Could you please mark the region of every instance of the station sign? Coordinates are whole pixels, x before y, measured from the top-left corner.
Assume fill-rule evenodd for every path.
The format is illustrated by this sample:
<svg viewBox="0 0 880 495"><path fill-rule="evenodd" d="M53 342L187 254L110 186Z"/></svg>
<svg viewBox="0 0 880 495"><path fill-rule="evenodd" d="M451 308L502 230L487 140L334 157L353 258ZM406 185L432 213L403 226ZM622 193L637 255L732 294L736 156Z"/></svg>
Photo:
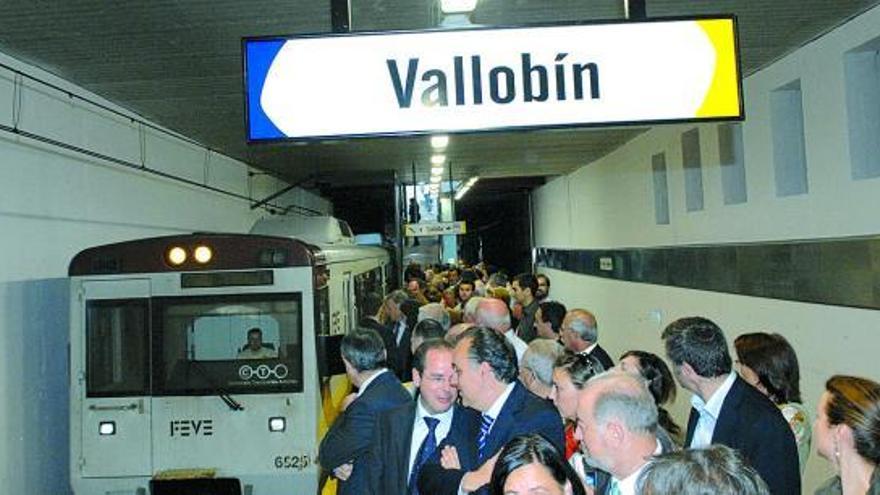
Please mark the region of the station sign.
<svg viewBox="0 0 880 495"><path fill-rule="evenodd" d="M466 233L466 223L463 221L456 221L454 222L420 223L412 224L406 224L404 227L404 233L406 237L432 236L447 235L462 235Z"/></svg>
<svg viewBox="0 0 880 495"><path fill-rule="evenodd" d="M734 17L704 18L543 26L352 34L250 39L243 41L246 95L248 141L328 139L346 137L584 126L613 126L670 122L742 119L744 114Z"/></svg>

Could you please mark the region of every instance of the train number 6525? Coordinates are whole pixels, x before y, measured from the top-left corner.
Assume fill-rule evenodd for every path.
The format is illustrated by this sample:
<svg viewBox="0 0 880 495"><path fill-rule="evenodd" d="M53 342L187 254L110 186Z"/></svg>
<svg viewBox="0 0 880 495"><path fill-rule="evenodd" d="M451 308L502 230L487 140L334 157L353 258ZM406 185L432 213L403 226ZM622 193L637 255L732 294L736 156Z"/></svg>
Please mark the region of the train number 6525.
<svg viewBox="0 0 880 495"><path fill-rule="evenodd" d="M277 469L288 469L301 470L305 469L311 465L311 457L307 454L298 455L276 456L274 459L274 464Z"/></svg>

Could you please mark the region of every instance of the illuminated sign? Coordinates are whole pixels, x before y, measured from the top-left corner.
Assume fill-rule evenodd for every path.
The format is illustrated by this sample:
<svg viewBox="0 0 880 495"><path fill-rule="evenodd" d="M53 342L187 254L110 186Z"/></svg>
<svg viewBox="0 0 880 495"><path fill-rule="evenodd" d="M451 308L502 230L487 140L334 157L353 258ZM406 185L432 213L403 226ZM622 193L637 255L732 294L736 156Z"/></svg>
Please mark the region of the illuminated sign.
<svg viewBox="0 0 880 495"><path fill-rule="evenodd" d="M741 82L737 58L735 19L719 18L513 28L355 34L274 39L247 39L244 44L248 140L302 139L550 127L615 125L742 118Z"/></svg>
<svg viewBox="0 0 880 495"><path fill-rule="evenodd" d="M462 235L466 233L466 225L464 221L457 221L453 222L444 222L426 223L406 224L404 227L404 234L408 237L447 235Z"/></svg>

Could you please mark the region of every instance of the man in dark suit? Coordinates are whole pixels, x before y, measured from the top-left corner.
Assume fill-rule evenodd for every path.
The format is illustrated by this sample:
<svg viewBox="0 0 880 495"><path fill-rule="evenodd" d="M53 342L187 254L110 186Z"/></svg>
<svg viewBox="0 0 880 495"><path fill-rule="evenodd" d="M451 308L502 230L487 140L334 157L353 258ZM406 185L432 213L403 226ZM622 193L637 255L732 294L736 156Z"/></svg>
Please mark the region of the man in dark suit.
<svg viewBox="0 0 880 495"><path fill-rule="evenodd" d="M693 407L690 415L685 446L698 448L717 443L737 449L761 476L775 495L800 494L799 459L795 440L792 431L779 410L769 399L742 380L732 370L732 363L724 334L714 322L700 317L681 318L667 326L662 335L667 356L673 365L675 375L679 383L694 394L691 401Z"/></svg>
<svg viewBox="0 0 880 495"><path fill-rule="evenodd" d="M580 393L577 410L577 428L574 436L581 442L582 453L588 464L601 470L596 472L595 494L636 495L636 481L652 456L676 450L674 444L668 436L658 436L658 417L657 406L643 379L620 371L613 370L598 375L590 379Z"/></svg>
<svg viewBox="0 0 880 495"><path fill-rule="evenodd" d="M406 382L410 381L412 353L410 341L413 327L417 319L418 309L418 304L408 296L407 292L400 290L395 290L386 297L384 307L388 322L387 331L383 336L388 355L388 363L390 368L401 381ZM412 318L408 318L408 312L412 312Z"/></svg>
<svg viewBox="0 0 880 495"><path fill-rule="evenodd" d="M514 436L526 433L540 433L562 453L564 444L562 420L557 411L548 401L539 398L527 390L516 378L518 373L515 351L503 335L488 327L477 327L467 330L459 339L452 354L457 384L464 405L481 412L478 434L458 445L441 446L438 459L423 468L419 481L420 492L426 494L454 494L459 491L485 493L499 451Z"/></svg>
<svg viewBox="0 0 880 495"><path fill-rule="evenodd" d="M573 309L568 312L563 320L560 335L561 341L568 349L577 354L585 354L595 357L602 365L605 370L612 368L614 364L612 359L598 343L599 334L596 318L591 312L583 309Z"/></svg>
<svg viewBox="0 0 880 495"><path fill-rule="evenodd" d="M359 495L367 492L371 485L370 472L368 468L370 451L378 413L411 401L411 396L403 387L398 379L384 367L386 352L381 338L374 330L360 329L342 337L340 348L347 375L353 384L359 388L358 393L334 422L322 441L319 450L319 461L323 469L330 471L339 479L338 495Z"/></svg>
<svg viewBox="0 0 880 495"><path fill-rule="evenodd" d="M373 292L367 292L361 302L360 313L362 315L358 323L358 328L367 328L375 330L383 338L383 342L390 340L390 331L386 325L379 320L379 312L384 302L383 298L379 293Z"/></svg>
<svg viewBox="0 0 880 495"><path fill-rule="evenodd" d="M416 400L387 411L379 416L371 458L371 472L373 476L372 493L376 495L392 494L409 495L418 494L417 480L422 467L434 455L438 445L445 440L447 444L458 445L471 441L476 435L479 421L475 411L456 404L457 390L453 385L452 345L441 339L431 339L425 341L416 351L413 361L413 383L417 391Z"/></svg>

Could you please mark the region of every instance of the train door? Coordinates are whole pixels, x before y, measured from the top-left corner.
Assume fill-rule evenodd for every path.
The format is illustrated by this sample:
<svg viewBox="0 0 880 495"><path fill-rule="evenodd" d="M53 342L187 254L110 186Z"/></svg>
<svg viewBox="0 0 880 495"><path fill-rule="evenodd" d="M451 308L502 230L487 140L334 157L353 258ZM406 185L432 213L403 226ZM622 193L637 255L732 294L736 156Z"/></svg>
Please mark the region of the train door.
<svg viewBox="0 0 880 495"><path fill-rule="evenodd" d="M150 281L145 279L128 279L115 281L83 281L80 297L84 347L80 351L80 369L75 371L80 386L73 393L80 394L82 448L79 461L82 477L117 477L151 476L151 403L149 387L150 313Z"/></svg>
<svg viewBox="0 0 880 495"><path fill-rule="evenodd" d="M345 320L343 327L346 333L348 333L357 326L357 320L356 322L353 309L354 307L354 295L353 278L351 272L344 272L343 277L343 300L344 304L343 313Z"/></svg>

